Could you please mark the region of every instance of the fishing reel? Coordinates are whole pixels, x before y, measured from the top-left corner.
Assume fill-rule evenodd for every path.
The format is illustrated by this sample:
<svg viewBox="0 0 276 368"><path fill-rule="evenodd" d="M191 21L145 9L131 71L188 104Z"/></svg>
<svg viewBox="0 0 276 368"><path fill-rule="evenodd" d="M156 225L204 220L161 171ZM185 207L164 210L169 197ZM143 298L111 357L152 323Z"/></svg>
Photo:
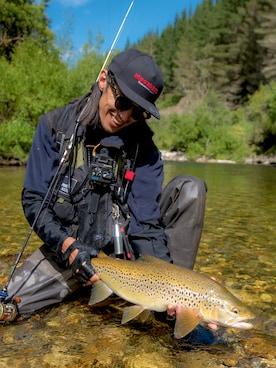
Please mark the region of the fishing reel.
<svg viewBox="0 0 276 368"><path fill-rule="evenodd" d="M5 323L10 322L14 320L18 314L18 303L20 303L20 299L19 297L9 298L8 297L7 291L5 287L0 291L0 323Z"/></svg>

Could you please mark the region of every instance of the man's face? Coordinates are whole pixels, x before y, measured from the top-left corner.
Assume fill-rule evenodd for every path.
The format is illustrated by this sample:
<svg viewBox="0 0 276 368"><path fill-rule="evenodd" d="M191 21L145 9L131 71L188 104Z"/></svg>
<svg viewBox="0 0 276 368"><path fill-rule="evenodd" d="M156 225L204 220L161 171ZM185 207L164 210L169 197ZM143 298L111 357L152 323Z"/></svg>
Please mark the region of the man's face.
<svg viewBox="0 0 276 368"><path fill-rule="evenodd" d="M98 80L99 87L102 91L102 95L99 102L99 114L102 126L104 130L111 133L115 133L127 126L137 121L132 115L135 108L132 104L129 109L123 110L118 109L115 105L116 101L116 97L120 96L121 97L125 98L117 85L111 84L106 70L103 70L100 75L99 82Z"/></svg>

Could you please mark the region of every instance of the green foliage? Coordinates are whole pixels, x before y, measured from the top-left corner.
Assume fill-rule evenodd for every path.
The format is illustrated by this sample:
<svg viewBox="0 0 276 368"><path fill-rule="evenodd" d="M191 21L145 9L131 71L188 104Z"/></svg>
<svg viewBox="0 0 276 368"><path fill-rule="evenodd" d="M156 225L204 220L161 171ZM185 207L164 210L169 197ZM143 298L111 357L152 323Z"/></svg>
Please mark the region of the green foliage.
<svg viewBox="0 0 276 368"><path fill-rule="evenodd" d="M91 86L96 80L99 73L102 65L104 61L104 57L98 52L90 44L86 44L83 49L82 58L78 60L77 65L71 68L69 75L71 87L70 87L72 98L73 96L77 97L84 94L90 90Z"/></svg>
<svg viewBox="0 0 276 368"><path fill-rule="evenodd" d="M169 25L162 33L156 41L156 45L155 58L163 73L164 81L164 92L170 93L174 90L175 84L175 76L174 72L175 64L175 57L177 49L177 42L175 42L177 37L175 33L175 29L173 26Z"/></svg>
<svg viewBox="0 0 276 368"><path fill-rule="evenodd" d="M51 0L41 0L39 5L35 0L0 0L0 56L4 57L9 60L10 60L12 54L18 45L28 39L31 39L39 41L44 44L51 40L53 40L54 36L47 26L49 21L45 13L46 4Z"/></svg>
<svg viewBox="0 0 276 368"><path fill-rule="evenodd" d="M0 123L0 156L6 158L19 158L22 162L26 161L27 156L31 147L31 144L35 128L27 122L19 118L18 119L14 119L8 122Z"/></svg>
<svg viewBox="0 0 276 368"><path fill-rule="evenodd" d="M274 0L263 0L258 3L259 10L260 24L258 28L255 32L256 35L258 35L258 42L261 46L263 55L262 60L263 64L262 68L264 79L268 82L275 81L276 77L276 5ZM255 0L251 0L251 2Z"/></svg>
<svg viewBox="0 0 276 368"><path fill-rule="evenodd" d="M160 105L163 107L161 108L165 108L176 105L180 100L182 96L176 89L173 93L164 95L164 96L161 103L160 101Z"/></svg>
<svg viewBox="0 0 276 368"><path fill-rule="evenodd" d="M205 98L195 105L192 111L179 115L173 114L165 118L166 123L162 125L162 129L157 128L161 128L153 124L153 129L155 132L155 141L164 149L172 149L185 152L188 159L194 159L203 156L207 158L220 159L231 159L239 162L243 161L245 155L251 153L247 147L248 133L247 129L238 122L236 118L236 113L226 109L224 105L215 93L210 92ZM164 125L166 125L166 134L164 134Z"/></svg>
<svg viewBox="0 0 276 368"><path fill-rule="evenodd" d="M244 120L251 126L250 139L250 143L258 154L276 154L276 82L266 86L262 86L249 100L247 105L240 109Z"/></svg>
<svg viewBox="0 0 276 368"><path fill-rule="evenodd" d="M150 31L144 36L142 40L139 40L136 44L132 45L128 42L130 41L127 42L126 49L132 48L133 47L138 49L145 53L152 55L155 55L157 46L156 43L158 39L158 33L156 32Z"/></svg>
<svg viewBox="0 0 276 368"><path fill-rule="evenodd" d="M12 58L11 64L4 59L0 59L0 70L2 77L0 81L0 120L7 120L19 116L24 119L35 125L42 114L56 107L61 106L74 98L84 94L90 89L92 83L96 80L103 59L94 52L86 52L83 58L78 62L77 66L69 70L67 65L61 60L57 51L50 51L40 47L34 42L30 40L18 46Z"/></svg>
<svg viewBox="0 0 276 368"><path fill-rule="evenodd" d="M31 124L36 124L40 115L46 111L63 104L71 97L70 92L67 66L61 61L57 52L50 51L39 46L34 42L29 40L18 46L12 57L12 62L8 64L5 59L0 59L0 71L5 71L2 75L0 82L0 112L3 121L18 116L28 120Z"/></svg>

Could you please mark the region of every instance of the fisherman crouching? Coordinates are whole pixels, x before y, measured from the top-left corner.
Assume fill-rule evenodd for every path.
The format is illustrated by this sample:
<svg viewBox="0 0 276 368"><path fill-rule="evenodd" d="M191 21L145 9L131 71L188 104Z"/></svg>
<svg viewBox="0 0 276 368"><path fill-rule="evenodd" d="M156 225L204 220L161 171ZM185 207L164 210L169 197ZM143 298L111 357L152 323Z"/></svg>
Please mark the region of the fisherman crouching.
<svg viewBox="0 0 276 368"><path fill-rule="evenodd" d="M18 313L24 318L41 309L61 301L82 285L90 285L98 278L90 262L91 258L96 257L100 250L111 256L135 260L139 254L148 254L178 265L193 269L203 226L206 192L206 185L202 180L188 175L177 176L162 190L164 172L161 154L153 142L153 134L146 121L152 116L159 120L160 116L155 104L163 89L163 78L159 68L151 57L133 48L115 56L107 69L102 70L97 81L88 93L65 106L49 112L41 117L34 138L27 165L22 196L23 209L28 222L43 242L42 246L16 270L7 287L9 299L19 295Z"/></svg>

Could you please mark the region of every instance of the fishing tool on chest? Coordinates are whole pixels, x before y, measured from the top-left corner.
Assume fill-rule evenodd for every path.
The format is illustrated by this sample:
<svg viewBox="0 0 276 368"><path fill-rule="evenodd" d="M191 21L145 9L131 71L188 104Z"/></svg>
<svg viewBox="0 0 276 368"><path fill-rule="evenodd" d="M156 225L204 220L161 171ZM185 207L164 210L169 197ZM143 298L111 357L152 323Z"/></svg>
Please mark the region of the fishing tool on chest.
<svg viewBox="0 0 276 368"><path fill-rule="evenodd" d="M100 192L106 199L106 204L101 203L107 213L112 212L110 217L112 230L112 236L114 244L114 257L121 258L132 259L132 254L131 247L128 241L125 228L129 218L129 211L127 203L127 195L135 175L134 170L135 165L139 148L138 144L133 152L131 158L124 149L124 143L120 138L116 137L104 138L94 149L89 169L89 179L93 189L92 194L92 206L94 209L93 213L97 213L98 206L100 198ZM109 228L110 221L108 219L105 228ZM102 213L102 222L105 217ZM111 205L108 199L111 198Z"/></svg>

